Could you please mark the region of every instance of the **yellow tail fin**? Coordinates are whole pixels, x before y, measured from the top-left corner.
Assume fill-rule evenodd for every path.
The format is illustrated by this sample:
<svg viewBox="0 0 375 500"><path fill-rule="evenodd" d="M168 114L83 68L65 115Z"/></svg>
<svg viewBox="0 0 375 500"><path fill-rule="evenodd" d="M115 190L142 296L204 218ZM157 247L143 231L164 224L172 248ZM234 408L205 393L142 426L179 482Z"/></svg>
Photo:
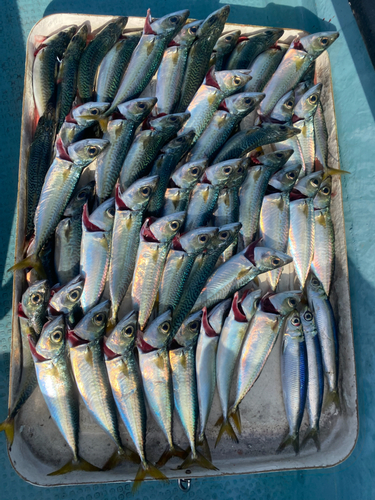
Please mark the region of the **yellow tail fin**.
<svg viewBox="0 0 375 500"><path fill-rule="evenodd" d="M140 459L137 453L127 448L121 448L116 450L103 467L102 470L110 470L116 467L125 461L129 461L133 463L140 464Z"/></svg>
<svg viewBox="0 0 375 500"><path fill-rule="evenodd" d="M210 461L212 461L212 458L209 445L205 434L204 433L200 435L197 442L197 446L200 446L202 449L202 451L206 458Z"/></svg>
<svg viewBox="0 0 375 500"><path fill-rule="evenodd" d="M238 439L235 433L231 424L228 420L225 420L221 417L216 424L217 425L221 425L217 423L221 420L222 421L221 428L220 428L218 436L215 443L215 449L216 447L220 441L224 433L227 433L232 440L237 443L238 443Z"/></svg>
<svg viewBox="0 0 375 500"><path fill-rule="evenodd" d="M242 431L241 417L240 419L240 416L239 407L235 407L237 408L232 408L229 413L229 418L233 418L232 419L240 435Z"/></svg>
<svg viewBox="0 0 375 500"><path fill-rule="evenodd" d="M14 419L9 417L4 421L5 422L0 423L0 432L4 431L7 441L10 447L13 443L14 437Z"/></svg>
<svg viewBox="0 0 375 500"><path fill-rule="evenodd" d="M322 180L324 181L327 177L334 175L341 175L350 174L351 172L339 169L329 168L331 167L326 167L325 169L324 167L324 172Z"/></svg>
<svg viewBox="0 0 375 500"><path fill-rule="evenodd" d="M15 264L15 265L8 269L8 272L10 272L24 269L29 268L33 268L41 279L46 279L47 275L46 274L41 260L37 254L34 254L30 256Z"/></svg>
<svg viewBox="0 0 375 500"><path fill-rule="evenodd" d="M156 467L161 467L165 465L172 457L177 457L184 460L187 456L188 452L182 449L175 445L172 447L167 446L167 447L159 459L156 464Z"/></svg>
<svg viewBox="0 0 375 500"><path fill-rule="evenodd" d="M314 442L318 452L319 450L320 452L320 442L319 438L318 429L314 428L311 428L306 435L303 440L301 444L300 449L302 449L311 438Z"/></svg>
<svg viewBox="0 0 375 500"><path fill-rule="evenodd" d="M95 471L99 471L103 470L95 466L83 459L79 457L77 461L73 460L67 463L59 469L58 470L48 474L48 476L53 476L65 474L70 472L79 470L92 472Z"/></svg>
<svg viewBox="0 0 375 500"><path fill-rule="evenodd" d="M133 495L137 491L147 475L155 479L164 481L169 482L168 478L156 467L150 463L146 463L145 466L142 462L138 470L133 484L132 491Z"/></svg>
<svg viewBox="0 0 375 500"><path fill-rule="evenodd" d="M103 133L106 133L107 131L109 119L109 116L105 116L107 117L101 117L98 121L100 127Z"/></svg>
<svg viewBox="0 0 375 500"><path fill-rule="evenodd" d="M341 405L339 395L337 391L338 390L334 391L329 391L326 396L325 398L323 411L325 411L332 403L336 405L337 410L341 413Z"/></svg>
<svg viewBox="0 0 375 500"><path fill-rule="evenodd" d="M177 468L180 469L186 469L194 465L197 465L206 469L211 470L218 470L213 464L198 451L196 450L195 454L194 455L192 451L189 454L182 464Z"/></svg>
<svg viewBox="0 0 375 500"><path fill-rule="evenodd" d="M288 433L285 438L284 438L275 453L279 453L285 449L288 445L292 446L296 454L296 456L299 452L299 436L298 434L294 435L291 435Z"/></svg>

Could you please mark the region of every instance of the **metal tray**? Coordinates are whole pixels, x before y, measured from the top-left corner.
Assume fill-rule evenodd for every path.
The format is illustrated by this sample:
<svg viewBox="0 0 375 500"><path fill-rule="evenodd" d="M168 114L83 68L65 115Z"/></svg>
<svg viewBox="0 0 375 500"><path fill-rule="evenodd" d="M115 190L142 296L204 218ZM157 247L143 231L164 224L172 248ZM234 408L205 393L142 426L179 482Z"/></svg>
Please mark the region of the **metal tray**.
<svg viewBox="0 0 375 500"><path fill-rule="evenodd" d="M277 456L275 452L287 428L287 424L282 398L280 371L280 337L260 377L241 405L243 429L238 446L224 437L216 450L214 444L217 433L214 423L221 413L217 395L215 398L207 430L214 463L220 471L209 471L197 468L184 472L176 470L177 461L172 461L163 469L169 478L201 477L329 467L339 464L349 456L356 443L358 430L357 394L345 234L341 184L338 176L333 182L332 216L335 228L336 244L335 272L331 295L331 300L338 323L340 350L340 368L339 385L343 411L339 414L331 407L323 413L321 420L321 451L317 452L312 442L297 456L289 449ZM130 481L135 477L137 466L125 464L111 471L94 473L76 472L61 476L47 477L48 473L58 468L70 459L71 453L51 418L38 387L18 415L15 424L15 439L9 457L13 467L24 480L39 486L49 486ZM22 258L26 221L26 179L27 153L35 126L32 90L32 68L36 37L49 35L68 25L89 22L92 30L96 30L112 17L74 14L54 14L39 21L30 32L27 43L21 136L17 211L17 237L15 255L17 261ZM90 416L81 401L80 406L80 447L82 455L100 468L115 449L111 441ZM329 135L329 165L339 169L339 157L329 57L325 52L316 62L317 79L324 84L322 98ZM22 368L21 342L17 314L17 305L25 288L24 272L17 272L14 280L9 407L15 398ZM166 444L151 416L148 420L147 451L150 460L157 460ZM178 444L187 448L187 441L177 416L174 420L174 433ZM280 290L293 286L294 276L293 267L283 273ZM237 25L227 24L226 30L240 28L244 33L259 30L260 26ZM143 27L144 18L130 17L127 27ZM286 29L282 40L290 42L301 31ZM124 426L119 424L123 442L133 446ZM306 415L300 428L302 437L307 427Z"/></svg>

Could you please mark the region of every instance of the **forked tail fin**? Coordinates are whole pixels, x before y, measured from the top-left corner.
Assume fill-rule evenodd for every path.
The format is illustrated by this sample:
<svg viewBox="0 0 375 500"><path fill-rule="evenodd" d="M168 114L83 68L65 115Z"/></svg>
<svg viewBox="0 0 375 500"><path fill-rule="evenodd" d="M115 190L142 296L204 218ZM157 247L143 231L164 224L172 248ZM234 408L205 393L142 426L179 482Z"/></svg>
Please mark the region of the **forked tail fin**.
<svg viewBox="0 0 375 500"><path fill-rule="evenodd" d="M70 472L79 470L84 471L91 471L89 472L98 471L103 470L93 465L79 456L77 461L72 460L67 463L57 470L48 474L50 476L62 475Z"/></svg>
<svg viewBox="0 0 375 500"><path fill-rule="evenodd" d="M319 433L318 429L314 428L311 428L306 435L303 440L301 444L300 449L302 449L311 438L314 442L318 452L319 450L320 452L320 446Z"/></svg>
<svg viewBox="0 0 375 500"><path fill-rule="evenodd" d="M203 432L199 437L197 442L197 446L200 446L205 457L211 462L212 460L212 458L209 445L205 434Z"/></svg>
<svg viewBox="0 0 375 500"><path fill-rule="evenodd" d="M126 447L116 450L103 467L102 470L110 470L116 467L122 463L126 461L138 464L140 463L140 459L138 454Z"/></svg>
<svg viewBox="0 0 375 500"><path fill-rule="evenodd" d="M340 169L336 169L328 167L324 167L326 168L323 168L324 172L322 180L324 180L328 177L334 175L340 175L350 174L351 172Z"/></svg>
<svg viewBox="0 0 375 500"><path fill-rule="evenodd" d="M198 451L196 450L194 454L191 450L187 457L184 461L179 467L178 465L178 469L186 469L189 467L196 465L209 470L218 470L213 464Z"/></svg>
<svg viewBox="0 0 375 500"><path fill-rule="evenodd" d="M296 435L292 435L288 433L285 438L284 438L275 453L279 453L285 449L288 445L292 446L296 454L296 456L299 452L299 434L297 433Z"/></svg>
<svg viewBox="0 0 375 500"><path fill-rule="evenodd" d="M7 441L10 447L13 443L14 437L14 418L8 417L6 420L1 423L0 424L0 432L4 431Z"/></svg>
<svg viewBox="0 0 375 500"><path fill-rule="evenodd" d="M45 271L41 260L37 254L34 254L27 257L21 261L17 263L10 268L9 267L8 272L20 270L29 268L33 268L41 279L46 279L47 277L46 273Z"/></svg>
<svg viewBox="0 0 375 500"><path fill-rule="evenodd" d="M239 408L238 406L236 407L232 407L230 411L229 412L228 418L232 418L233 421L240 435L242 431L241 417L240 416Z"/></svg>
<svg viewBox="0 0 375 500"><path fill-rule="evenodd" d="M238 443L238 439L231 424L228 419L224 419L223 417L220 417L215 425L217 426L221 424L221 425L218 436L215 443L215 449L216 447L220 441L224 433L227 433L229 436L234 442Z"/></svg>
<svg viewBox="0 0 375 500"><path fill-rule="evenodd" d="M164 481L169 482L168 478L155 466L148 462L145 464L141 463L133 483L132 491L133 495L139 488L147 475L155 479Z"/></svg>
<svg viewBox="0 0 375 500"><path fill-rule="evenodd" d="M168 445L159 459L156 464L156 467L160 468L161 467L165 465L172 457L177 457L183 460L187 457L188 453L188 452L175 445L171 446L171 447Z"/></svg>

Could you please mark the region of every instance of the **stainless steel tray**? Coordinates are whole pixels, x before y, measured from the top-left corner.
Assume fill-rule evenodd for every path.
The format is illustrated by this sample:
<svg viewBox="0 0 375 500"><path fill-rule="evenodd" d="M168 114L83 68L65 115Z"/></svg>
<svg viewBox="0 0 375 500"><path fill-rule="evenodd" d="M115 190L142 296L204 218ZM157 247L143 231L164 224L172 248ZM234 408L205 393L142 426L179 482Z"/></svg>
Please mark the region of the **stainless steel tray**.
<svg viewBox="0 0 375 500"><path fill-rule="evenodd" d="M220 471L209 471L197 468L185 472L174 470L179 462L172 461L163 469L169 478L217 476L301 469L331 467L345 460L354 448L358 433L357 393L345 234L341 185L339 178L334 178L333 185L332 213L336 239L336 255L335 272L331 298L338 324L340 349L340 371L339 382L342 411L340 415L331 407L321 417L321 451L317 453L312 442L297 457L290 449L277 456L275 452L287 428L287 423L283 406L280 373L280 339L271 354L260 377L241 405L243 431L238 445L224 438L215 450L214 445L217 433L214 423L221 413L218 398L215 397L207 432L214 463ZM61 476L47 477L48 473L58 468L70 459L70 451L51 418L38 387L18 415L15 424L15 439L8 456L16 472L25 480L38 486L49 486L128 481L135 477L137 466L125 464L111 471L94 473L76 472ZM55 14L42 19L32 28L27 41L26 65L23 102L17 212L17 236L15 256L17 261L22 258L26 221L26 181L27 153L35 126L32 90L32 68L36 37L49 35L67 25L89 22L93 31L109 21L110 17L74 14ZM80 447L82 455L99 467L103 465L114 450L114 445L89 415L81 401L80 406ZM334 168L339 168L339 157L329 57L326 52L316 61L317 80L323 83L322 102L324 106L329 136L329 165ZM25 287L24 272L17 272L14 281L9 407L15 398L22 368L21 342L17 314L17 306ZM150 460L157 460L166 444L151 416L148 420L147 451ZM188 444L176 415L174 429L177 443L185 448ZM290 265L282 277L281 289L287 289L293 284L294 276L293 269ZM236 25L228 24L225 29L241 28L245 32L257 31L261 26ZM127 27L143 27L144 18L130 17ZM301 31L286 29L282 40L290 42ZM124 426L120 423L120 430L124 443L133 446ZM307 426L306 416L301 427L301 437Z"/></svg>

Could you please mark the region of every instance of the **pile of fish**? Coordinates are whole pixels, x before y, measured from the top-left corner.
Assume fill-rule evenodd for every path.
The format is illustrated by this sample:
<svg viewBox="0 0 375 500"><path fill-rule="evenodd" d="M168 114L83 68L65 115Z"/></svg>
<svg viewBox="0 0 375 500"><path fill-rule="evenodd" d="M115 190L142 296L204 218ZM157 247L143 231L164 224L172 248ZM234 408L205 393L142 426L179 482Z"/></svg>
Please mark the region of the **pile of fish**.
<svg viewBox="0 0 375 500"><path fill-rule="evenodd" d="M177 456L183 469L196 465L215 470L205 434L216 387L222 408L216 445L225 432L236 442L241 431L240 404L257 380L278 337L282 336L281 374L285 407L289 430L278 451L290 444L299 451L299 429L306 406L310 428L304 440L313 439L319 449L319 425L326 377L326 401L338 404L338 348L335 321L329 299L335 259L334 232L330 210L332 175L340 172L328 167L328 136L320 97L323 85L315 80L314 62L339 36L335 31L295 38L290 45L280 41L284 30L267 28L253 33L223 32L230 10L227 5L203 20L188 22L189 11L182 10L154 20L148 10L143 30L126 30L127 17L115 18L95 33L89 34L88 24L68 27L48 37L36 48L33 72L33 86L37 123L28 158L25 258L11 269L25 272L28 285L18 309L23 351L23 369L18 398L1 428L13 442L14 417L38 384L52 417L72 452L72 460L51 475L77 470L107 470L126 460L141 464L134 483L139 484L146 475L166 480L159 468ZM100 469L79 456L79 414L76 387L90 414L118 448ZM155 420L167 442L156 465L146 458L147 415ZM284 266L293 262L296 275L296 290L279 292L278 285ZM182 423L189 446L182 450L173 439L174 407ZM135 447L131 450L123 445L117 425L120 416ZM268 290L261 291L257 277L262 274ZM235 387L234 401L229 395Z"/></svg>

